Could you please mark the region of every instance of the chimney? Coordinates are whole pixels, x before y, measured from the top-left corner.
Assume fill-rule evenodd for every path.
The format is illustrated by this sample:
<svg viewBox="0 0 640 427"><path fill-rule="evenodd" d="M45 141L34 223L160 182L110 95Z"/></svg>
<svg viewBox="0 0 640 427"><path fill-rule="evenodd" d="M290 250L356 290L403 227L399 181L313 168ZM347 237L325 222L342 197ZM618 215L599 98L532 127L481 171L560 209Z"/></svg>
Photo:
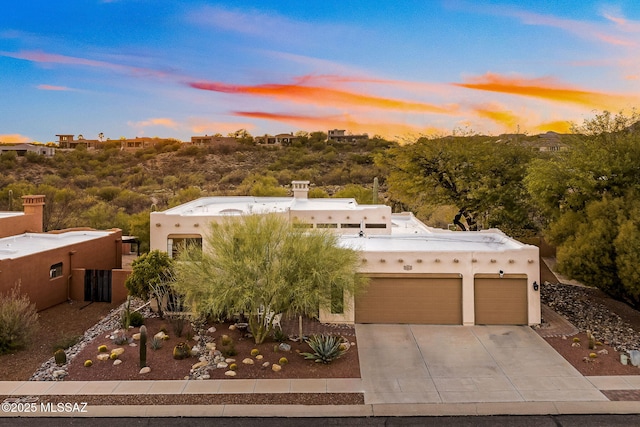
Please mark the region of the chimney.
<svg viewBox="0 0 640 427"><path fill-rule="evenodd" d="M43 232L45 196L43 195L28 195L22 196L23 202L23 208L25 215L32 215L37 216L33 223L35 224L36 228L33 232Z"/></svg>
<svg viewBox="0 0 640 427"><path fill-rule="evenodd" d="M293 197L296 199L306 199L308 198L309 186L310 181L292 181Z"/></svg>

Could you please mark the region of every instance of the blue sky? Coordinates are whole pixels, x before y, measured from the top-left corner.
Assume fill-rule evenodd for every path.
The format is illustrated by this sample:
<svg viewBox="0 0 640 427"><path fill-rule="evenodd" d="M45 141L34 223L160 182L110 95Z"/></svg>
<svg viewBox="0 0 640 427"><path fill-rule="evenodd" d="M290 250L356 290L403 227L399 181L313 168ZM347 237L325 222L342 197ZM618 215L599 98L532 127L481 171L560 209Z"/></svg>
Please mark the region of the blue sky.
<svg viewBox="0 0 640 427"><path fill-rule="evenodd" d="M405 139L422 134L447 134L460 130L483 133L567 131L571 122L580 123L600 110L629 111L640 104L640 2L559 1L547 2L494 1L330 1L198 1L128 0L12 1L4 2L0 19L0 142L54 141L56 134L82 134L87 139L145 136L170 137L188 141L191 135L226 134L244 128L254 135L334 129Z"/></svg>

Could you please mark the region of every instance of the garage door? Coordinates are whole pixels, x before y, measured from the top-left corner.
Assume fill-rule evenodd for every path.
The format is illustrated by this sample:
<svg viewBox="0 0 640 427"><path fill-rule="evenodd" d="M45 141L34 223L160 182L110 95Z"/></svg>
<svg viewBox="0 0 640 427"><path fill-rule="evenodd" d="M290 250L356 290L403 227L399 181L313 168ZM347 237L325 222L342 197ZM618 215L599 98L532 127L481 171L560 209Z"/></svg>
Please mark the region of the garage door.
<svg viewBox="0 0 640 427"><path fill-rule="evenodd" d="M526 277L509 277L505 275L503 278L495 277L475 277L474 285L475 301L475 324L492 325L528 325L527 285L528 282Z"/></svg>
<svg viewBox="0 0 640 427"><path fill-rule="evenodd" d="M360 323L428 324L462 324L462 279L457 275L446 276L420 275L399 275L397 276L376 276L370 277L369 285L365 293L356 297L355 304L355 322Z"/></svg>

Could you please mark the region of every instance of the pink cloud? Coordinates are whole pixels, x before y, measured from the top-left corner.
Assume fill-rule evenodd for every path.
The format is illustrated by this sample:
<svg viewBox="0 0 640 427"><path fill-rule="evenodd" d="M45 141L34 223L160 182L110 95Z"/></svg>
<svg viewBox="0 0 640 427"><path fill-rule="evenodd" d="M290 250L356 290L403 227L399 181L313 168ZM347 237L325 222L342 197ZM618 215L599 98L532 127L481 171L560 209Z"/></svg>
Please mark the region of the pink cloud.
<svg viewBox="0 0 640 427"><path fill-rule="evenodd" d="M134 122L128 122L128 126L129 125L136 128L141 128L155 126L161 126L171 128L176 130L179 126L177 122L170 118L152 118L144 121Z"/></svg>
<svg viewBox="0 0 640 427"><path fill-rule="evenodd" d="M61 86L51 85L42 84L37 86L37 88L41 90L56 91L72 91L75 90L65 86Z"/></svg>

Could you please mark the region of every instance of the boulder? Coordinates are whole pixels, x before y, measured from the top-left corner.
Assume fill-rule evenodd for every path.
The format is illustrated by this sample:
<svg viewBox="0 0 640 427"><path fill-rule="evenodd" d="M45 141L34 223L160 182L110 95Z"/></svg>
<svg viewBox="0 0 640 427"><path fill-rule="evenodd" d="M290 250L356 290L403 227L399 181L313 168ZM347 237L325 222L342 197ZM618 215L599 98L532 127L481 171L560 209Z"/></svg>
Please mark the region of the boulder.
<svg viewBox="0 0 640 427"><path fill-rule="evenodd" d="M230 370L225 372L225 376L234 377L237 375L235 371L232 371Z"/></svg>
<svg viewBox="0 0 640 427"><path fill-rule="evenodd" d="M277 372L281 371L282 367L278 364L275 364L275 363L271 366L272 370L272 371Z"/></svg>
<svg viewBox="0 0 640 427"><path fill-rule="evenodd" d="M116 349L112 349L111 353L119 356L123 354L125 350L122 348L114 348Z"/></svg>
<svg viewBox="0 0 640 427"><path fill-rule="evenodd" d="M136 333L132 335L132 339L135 340L139 341L140 339L141 334L140 333Z"/></svg>
<svg viewBox="0 0 640 427"><path fill-rule="evenodd" d="M151 368L149 367L146 367L142 368L139 372L139 374L145 374L151 372Z"/></svg>
<svg viewBox="0 0 640 427"><path fill-rule="evenodd" d="M118 359L116 359L115 361L114 359L113 365L116 366L122 363L122 360Z"/></svg>
<svg viewBox="0 0 640 427"><path fill-rule="evenodd" d="M278 350L284 351L286 352L291 351L291 345L290 345L286 343L280 343L278 347L280 349Z"/></svg>
<svg viewBox="0 0 640 427"><path fill-rule="evenodd" d="M242 362L244 364L253 365L254 363L253 359L249 358L245 358Z"/></svg>
<svg viewBox="0 0 640 427"><path fill-rule="evenodd" d="M100 353L102 354L98 354L96 358L101 361L105 361L109 359L109 354L105 353Z"/></svg>

